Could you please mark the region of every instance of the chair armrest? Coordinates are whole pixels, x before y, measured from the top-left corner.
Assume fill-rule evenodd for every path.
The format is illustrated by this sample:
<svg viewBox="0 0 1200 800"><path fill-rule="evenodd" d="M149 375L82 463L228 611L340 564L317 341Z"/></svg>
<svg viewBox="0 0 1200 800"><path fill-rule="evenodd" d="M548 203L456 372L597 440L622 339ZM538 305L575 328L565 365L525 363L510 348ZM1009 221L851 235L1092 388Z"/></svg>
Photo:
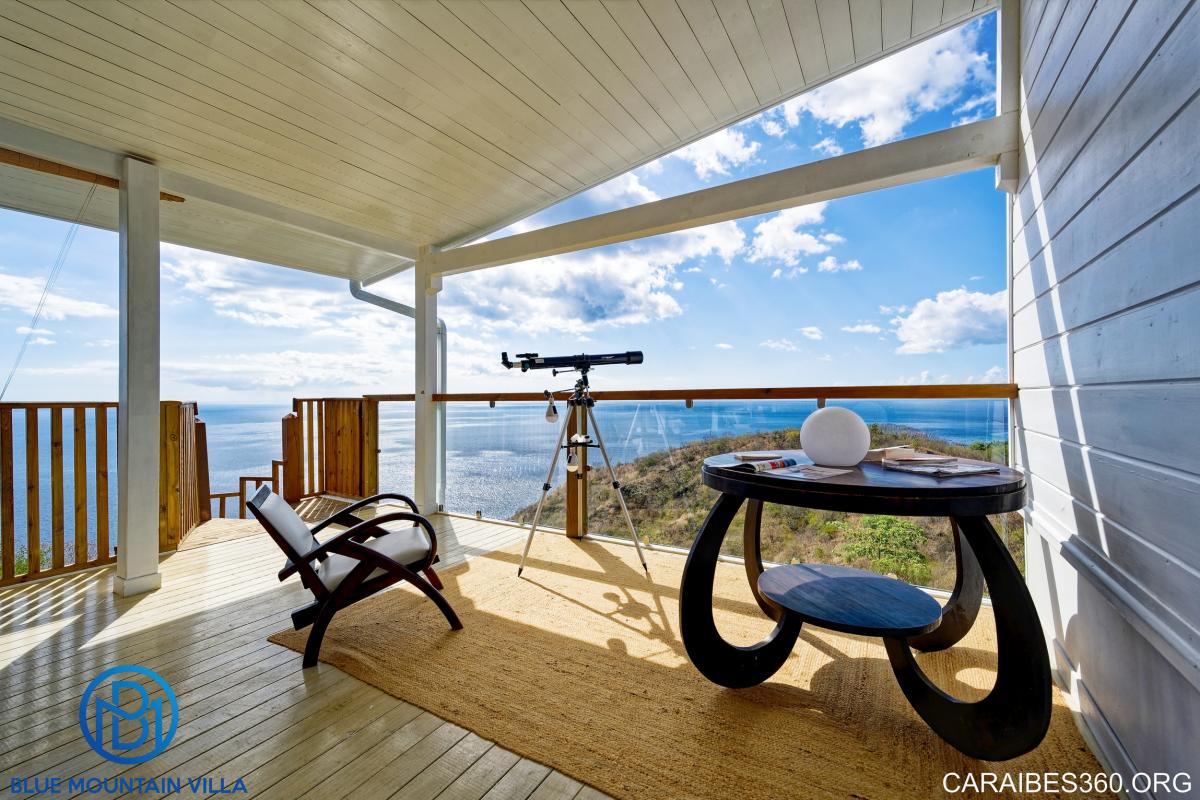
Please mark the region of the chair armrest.
<svg viewBox="0 0 1200 800"><path fill-rule="evenodd" d="M380 493L355 502L324 519L311 528L311 533L316 534L331 524L339 523L339 520L349 515L353 516L353 512L384 499L398 500L409 506L414 514L420 514L419 509L413 500L404 495L396 493Z"/></svg>
<svg viewBox="0 0 1200 800"><path fill-rule="evenodd" d="M418 524L424 528L430 540L430 551L428 557L431 564L437 553L437 539L433 525L426 517L410 512L391 512L361 523L343 531L303 556L305 561L326 556L330 553L339 553L354 556L356 548L349 548L348 552L343 553L348 542L356 544L358 539L366 535L372 535L370 530L384 523L397 520L407 520Z"/></svg>

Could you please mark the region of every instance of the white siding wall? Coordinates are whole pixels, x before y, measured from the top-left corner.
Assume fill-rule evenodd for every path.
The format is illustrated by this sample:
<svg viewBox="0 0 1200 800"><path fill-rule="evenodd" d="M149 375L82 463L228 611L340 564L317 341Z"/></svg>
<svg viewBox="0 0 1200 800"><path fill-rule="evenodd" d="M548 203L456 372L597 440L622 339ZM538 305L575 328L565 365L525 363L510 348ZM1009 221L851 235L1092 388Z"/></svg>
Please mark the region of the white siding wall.
<svg viewBox="0 0 1200 800"><path fill-rule="evenodd" d="M1060 678L1070 688L1103 759L1120 770L1189 771L1199 780L1200 726L1200 195L1200 10L1183 0L1022 0L1022 121L1021 186L1013 207L1013 336L1015 381L1022 387L1015 417L1014 459L1029 475L1027 573Z"/></svg>

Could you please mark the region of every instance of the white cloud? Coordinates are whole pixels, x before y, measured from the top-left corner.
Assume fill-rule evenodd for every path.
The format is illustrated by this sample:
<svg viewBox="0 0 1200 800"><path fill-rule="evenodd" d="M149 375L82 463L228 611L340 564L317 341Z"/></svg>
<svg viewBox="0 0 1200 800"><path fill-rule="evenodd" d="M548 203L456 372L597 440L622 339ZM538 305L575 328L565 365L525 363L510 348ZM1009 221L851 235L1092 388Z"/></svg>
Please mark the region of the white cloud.
<svg viewBox="0 0 1200 800"><path fill-rule="evenodd" d="M874 146L900 138L906 127L917 115L945 107L957 101L967 91L982 91L993 84L992 69L986 52L976 49L979 25L967 25L934 37L785 102L775 118L781 117L789 127L797 126L804 111L820 121L841 128L850 123L858 124L864 145Z"/></svg>
<svg viewBox="0 0 1200 800"><path fill-rule="evenodd" d="M859 261L853 259L845 262L841 262L835 257L831 255L823 259L818 265L818 271L823 272L858 271L862 270L862 266Z"/></svg>
<svg viewBox="0 0 1200 800"><path fill-rule="evenodd" d="M823 339L824 337L822 330L817 326L807 326L797 329L805 338L818 341Z"/></svg>
<svg viewBox="0 0 1200 800"><path fill-rule="evenodd" d="M833 137L826 137L812 146L812 150L828 156L837 156L843 154L844 150Z"/></svg>
<svg viewBox="0 0 1200 800"><path fill-rule="evenodd" d="M824 221L824 211L827 203L821 202L809 205L786 209L762 221L755 226L749 261L756 262L763 260L779 260L789 265L797 264L801 255L811 255L826 252L830 249L830 243L822 240L819 235L800 229L805 226L814 225Z"/></svg>
<svg viewBox="0 0 1200 800"><path fill-rule="evenodd" d="M40 336L39 336L30 340L30 344L38 346L52 346L56 344L55 340Z"/></svg>
<svg viewBox="0 0 1200 800"><path fill-rule="evenodd" d="M923 370L916 376L901 376L897 378L896 383L904 385L920 385L941 384L950 383L950 377L947 373L935 377L931 370Z"/></svg>
<svg viewBox="0 0 1200 800"><path fill-rule="evenodd" d="M968 376L965 383L1000 383L1007 382L1008 378L1007 371L1003 368L999 366L994 366L985 371L980 377L972 376Z"/></svg>
<svg viewBox="0 0 1200 800"><path fill-rule="evenodd" d="M735 347L731 344L723 342L719 342L714 345L715 348L722 350L731 350Z"/></svg>
<svg viewBox="0 0 1200 800"><path fill-rule="evenodd" d="M839 244L843 243L847 240L838 234L831 232L825 232L820 237L822 241L828 244Z"/></svg>
<svg viewBox="0 0 1200 800"><path fill-rule="evenodd" d="M0 308L9 308L32 315L36 309L44 288L44 280L40 278L18 276L0 272ZM69 317L96 318L117 316L117 310L109 305L92 301L72 298L60 293L50 292L46 297L41 316L47 320L63 320Z"/></svg>
<svg viewBox="0 0 1200 800"><path fill-rule="evenodd" d="M880 305L879 310L881 314L891 314L898 313L902 314L908 311L908 305L886 306L888 305Z"/></svg>
<svg viewBox="0 0 1200 800"><path fill-rule="evenodd" d="M701 258L719 258L728 264L745 245L745 235L735 222L725 222L628 244L532 261L506 267L473 272L448 280L439 306L451 330L468 330L487 340L516 330L533 333L555 330L567 331L576 336L605 328L642 324L679 315L682 311L674 293L683 288L676 271L686 263Z"/></svg>
<svg viewBox="0 0 1200 800"><path fill-rule="evenodd" d="M840 330L850 333L857 333L876 334L882 332L882 327L868 322L861 321L856 324L851 326L843 326Z"/></svg>
<svg viewBox="0 0 1200 800"><path fill-rule="evenodd" d="M974 345L1002 343L1006 341L1006 323L1007 305L1004 291L988 294L959 289L937 293L936 298L926 298L915 304L908 315L896 317L892 321L901 344L897 349L897 353L914 354L938 352Z"/></svg>
<svg viewBox="0 0 1200 800"><path fill-rule="evenodd" d="M750 162L761 145L757 142L749 142L742 131L726 128L673 152L669 156L689 162L699 178L705 179L712 175L728 175L731 168L741 166Z"/></svg>
<svg viewBox="0 0 1200 800"><path fill-rule="evenodd" d="M760 342L759 346L770 349L785 351L798 351L797 345L788 339L782 338L780 339L770 339Z"/></svg>
<svg viewBox="0 0 1200 800"><path fill-rule="evenodd" d="M760 126L764 133L777 138L783 137L787 133L787 128L781 123L774 119L764 117L760 122Z"/></svg>
<svg viewBox="0 0 1200 800"><path fill-rule="evenodd" d="M32 328L28 326L19 326L15 329L17 334L22 335L28 335L32 334L39 335L54 335L54 331L46 328Z"/></svg>
<svg viewBox="0 0 1200 800"><path fill-rule="evenodd" d="M588 192L588 196L603 203L621 207L651 202L661 199L658 194L643 184L637 174L633 172L627 172L600 185Z"/></svg>
<svg viewBox="0 0 1200 800"><path fill-rule="evenodd" d="M832 362L833 358L831 354L824 354L820 356L819 355L818 360L824 362Z"/></svg>
<svg viewBox="0 0 1200 800"><path fill-rule="evenodd" d="M783 274L783 270L780 268L776 268L771 275L772 279L779 279Z"/></svg>

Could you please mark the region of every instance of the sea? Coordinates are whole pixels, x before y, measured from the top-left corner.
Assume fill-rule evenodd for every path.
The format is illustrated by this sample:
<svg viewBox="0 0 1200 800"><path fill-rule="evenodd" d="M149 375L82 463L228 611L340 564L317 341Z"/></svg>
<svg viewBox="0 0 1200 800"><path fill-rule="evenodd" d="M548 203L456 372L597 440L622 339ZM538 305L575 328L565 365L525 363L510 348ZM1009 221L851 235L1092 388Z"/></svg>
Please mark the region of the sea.
<svg viewBox="0 0 1200 800"><path fill-rule="evenodd" d="M546 420L547 403L453 403L447 406L446 510L503 519L537 500L548 471L562 416L552 423ZM816 408L815 401L696 401L690 409L681 401L635 402L599 402L594 408L601 435L620 479L620 465L652 453L666 451L702 439L799 427ZM270 462L281 454L281 418L291 410L287 404L200 404L200 416L207 425L211 488L213 492L237 490L240 475L270 475ZM933 400L839 401L870 423L900 425L956 443L1006 441L1008 433L1007 401L982 399ZM382 403L380 409L380 490L412 492L414 424L412 403ZM49 537L50 519L48 430L41 433L41 513L43 538ZM23 459L17 459L14 480L16 541L24 541L25 509ZM68 430L64 447L67 542L73 541L73 496L71 438ZM110 446L110 531L116 532L116 450ZM14 425L14 453L24 453L23 433ZM109 443L115 443L115 415L109 415ZM95 486L89 486L89 507L94 510ZM559 474L551 478L555 487L562 482L560 458ZM558 413L566 414L565 404L557 403ZM236 503L230 503L230 513L236 514ZM603 466L595 454L591 463Z"/></svg>

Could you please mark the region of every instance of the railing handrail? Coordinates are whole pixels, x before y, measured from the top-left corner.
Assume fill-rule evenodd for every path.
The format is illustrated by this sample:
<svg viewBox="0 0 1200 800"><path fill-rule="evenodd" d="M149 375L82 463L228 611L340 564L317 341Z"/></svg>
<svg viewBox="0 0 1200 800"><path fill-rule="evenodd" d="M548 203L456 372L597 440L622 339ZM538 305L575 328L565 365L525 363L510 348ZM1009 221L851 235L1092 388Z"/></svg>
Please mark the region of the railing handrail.
<svg viewBox="0 0 1200 800"><path fill-rule="evenodd" d="M115 401L20 401L16 402L0 402L0 409L22 410L27 409L69 409L78 407L91 409L98 408L119 408L119 403Z"/></svg>
<svg viewBox="0 0 1200 800"><path fill-rule="evenodd" d="M1011 399L1017 396L1018 386L1012 383L980 383L975 384L836 386L636 390L611 390L593 391L592 396L598 400L686 400L822 399ZM432 396L433 402L512 402L545 401L542 392L475 392L471 393L436 393ZM411 399L412 395L396 395L395 398ZM379 399L394 397L377 395L372 398Z"/></svg>

